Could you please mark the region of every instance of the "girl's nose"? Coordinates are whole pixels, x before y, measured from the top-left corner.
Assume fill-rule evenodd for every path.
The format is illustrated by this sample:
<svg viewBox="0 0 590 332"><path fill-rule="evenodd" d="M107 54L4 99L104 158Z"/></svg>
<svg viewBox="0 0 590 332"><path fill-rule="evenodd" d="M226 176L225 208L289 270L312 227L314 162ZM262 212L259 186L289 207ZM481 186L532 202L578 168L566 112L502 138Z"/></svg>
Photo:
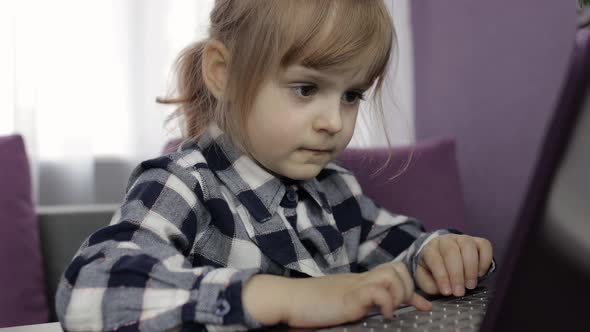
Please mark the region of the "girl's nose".
<svg viewBox="0 0 590 332"><path fill-rule="evenodd" d="M338 133L343 129L343 125L340 104L336 105L332 105L323 109L318 112L318 114L314 120L313 126L315 131L324 131L329 134L333 135Z"/></svg>

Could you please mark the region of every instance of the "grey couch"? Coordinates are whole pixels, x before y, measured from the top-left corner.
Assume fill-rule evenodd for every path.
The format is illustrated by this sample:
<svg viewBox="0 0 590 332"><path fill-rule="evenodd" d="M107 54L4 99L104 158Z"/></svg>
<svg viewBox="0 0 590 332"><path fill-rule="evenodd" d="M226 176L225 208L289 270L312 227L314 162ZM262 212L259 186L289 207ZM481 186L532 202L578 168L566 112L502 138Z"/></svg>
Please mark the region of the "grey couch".
<svg viewBox="0 0 590 332"><path fill-rule="evenodd" d="M54 302L57 286L63 272L84 240L93 232L99 228L108 225L118 205L93 205L91 206L67 206L37 207L37 217L45 277L45 284L50 314L50 321L57 321Z"/></svg>

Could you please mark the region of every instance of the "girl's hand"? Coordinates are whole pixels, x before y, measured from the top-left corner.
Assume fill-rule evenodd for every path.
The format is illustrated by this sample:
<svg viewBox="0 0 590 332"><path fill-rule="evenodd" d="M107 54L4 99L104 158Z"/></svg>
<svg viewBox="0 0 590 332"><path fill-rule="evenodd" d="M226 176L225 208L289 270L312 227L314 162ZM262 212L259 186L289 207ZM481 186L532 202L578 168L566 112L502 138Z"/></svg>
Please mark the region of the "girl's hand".
<svg viewBox="0 0 590 332"><path fill-rule="evenodd" d="M489 268L492 261L492 244L484 238L474 237L466 235L446 234L432 239L421 251L416 270L416 284L425 292L432 295L437 294L461 296L465 295L465 288L472 289L476 287L478 278L484 275Z"/></svg>
<svg viewBox="0 0 590 332"><path fill-rule="evenodd" d="M313 278L295 279L263 274L254 276L245 283L242 290L242 302L246 311L257 321L266 325L274 325L282 322L294 327L322 327L336 325L361 319L365 316L374 305L378 306L384 316L391 318L395 309L402 303L413 305L420 310L429 310L433 307L426 299L414 292L414 284L409 272L402 262L382 264L365 273L345 273Z"/></svg>
<svg viewBox="0 0 590 332"><path fill-rule="evenodd" d="M339 274L316 278L300 279L293 279L291 296L285 299L288 303L286 315L282 321L293 327L320 327L340 324L362 319L374 305L379 306L382 314L386 317L392 318L394 310L403 303L413 305L420 310L429 310L433 307L426 299L414 292L414 285L410 273L402 262L382 264L367 272L358 274L351 273Z"/></svg>

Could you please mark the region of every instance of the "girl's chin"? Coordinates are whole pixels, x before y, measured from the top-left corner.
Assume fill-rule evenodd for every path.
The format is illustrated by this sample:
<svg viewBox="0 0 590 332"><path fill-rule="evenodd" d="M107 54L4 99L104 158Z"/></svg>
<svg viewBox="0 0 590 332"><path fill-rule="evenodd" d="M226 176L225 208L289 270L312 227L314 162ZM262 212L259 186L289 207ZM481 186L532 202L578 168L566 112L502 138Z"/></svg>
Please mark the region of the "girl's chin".
<svg viewBox="0 0 590 332"><path fill-rule="evenodd" d="M300 165L291 167L288 169L281 172L280 173L282 176L293 180L307 180L316 177L322 169L324 165L322 164L311 164L307 163L307 164Z"/></svg>

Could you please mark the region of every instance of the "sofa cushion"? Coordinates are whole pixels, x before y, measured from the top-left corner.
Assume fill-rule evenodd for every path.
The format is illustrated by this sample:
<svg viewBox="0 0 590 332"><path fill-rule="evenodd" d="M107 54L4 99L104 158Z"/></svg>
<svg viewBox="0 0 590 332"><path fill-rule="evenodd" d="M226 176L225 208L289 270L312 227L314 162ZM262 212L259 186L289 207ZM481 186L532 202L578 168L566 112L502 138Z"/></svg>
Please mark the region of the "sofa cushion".
<svg viewBox="0 0 590 332"><path fill-rule="evenodd" d="M466 232L465 209L460 178L455 153L455 142L451 139L437 139L420 142L416 144L397 147L392 148L390 161L385 165L389 155L388 148L354 149L347 149L337 158L343 165L353 171L363 190L364 194L371 198L377 203L390 211L416 218L429 230L433 230L441 228L453 228ZM411 154L410 164L404 168Z"/></svg>
<svg viewBox="0 0 590 332"><path fill-rule="evenodd" d="M28 161L22 138L17 135L0 137L0 261L2 265L0 272L0 327L14 326L47 322L48 315L37 225L31 191L31 181Z"/></svg>

